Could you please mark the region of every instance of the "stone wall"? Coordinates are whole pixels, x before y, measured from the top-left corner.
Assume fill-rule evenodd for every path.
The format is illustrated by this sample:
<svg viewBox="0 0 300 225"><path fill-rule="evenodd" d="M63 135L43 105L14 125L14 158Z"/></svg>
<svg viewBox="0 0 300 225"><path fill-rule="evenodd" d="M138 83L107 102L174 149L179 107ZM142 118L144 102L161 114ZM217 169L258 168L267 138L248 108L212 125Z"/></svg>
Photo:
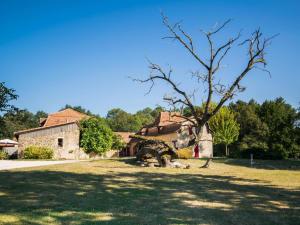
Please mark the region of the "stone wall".
<svg viewBox="0 0 300 225"><path fill-rule="evenodd" d="M21 155L25 148L29 146L35 146L48 147L54 149L54 159L88 159L89 157L79 146L80 131L78 125L75 123L53 127L45 128L44 129L20 133L18 138L19 146L19 154ZM58 144L59 137L63 139L63 145L61 148Z"/></svg>

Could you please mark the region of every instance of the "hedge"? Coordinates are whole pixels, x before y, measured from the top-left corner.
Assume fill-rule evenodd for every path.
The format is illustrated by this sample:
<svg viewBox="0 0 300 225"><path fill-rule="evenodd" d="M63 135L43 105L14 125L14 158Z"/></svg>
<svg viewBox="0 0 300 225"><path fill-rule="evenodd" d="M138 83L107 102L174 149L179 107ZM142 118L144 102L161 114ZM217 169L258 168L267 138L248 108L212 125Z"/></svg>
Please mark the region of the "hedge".
<svg viewBox="0 0 300 225"><path fill-rule="evenodd" d="M28 146L24 151L24 159L52 159L53 155L53 149L45 147L33 146Z"/></svg>

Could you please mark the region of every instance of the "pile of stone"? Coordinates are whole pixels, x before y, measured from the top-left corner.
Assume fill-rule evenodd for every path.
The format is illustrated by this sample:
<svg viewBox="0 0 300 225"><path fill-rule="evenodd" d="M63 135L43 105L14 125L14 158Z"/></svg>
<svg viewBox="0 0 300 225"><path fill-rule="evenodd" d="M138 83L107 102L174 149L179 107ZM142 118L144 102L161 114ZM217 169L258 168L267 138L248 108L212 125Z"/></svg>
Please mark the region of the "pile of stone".
<svg viewBox="0 0 300 225"><path fill-rule="evenodd" d="M136 153L137 162L139 162L141 166L146 167L156 167L154 166L160 167L183 168L187 169L190 168L190 165L186 165L180 162L174 160L179 157L178 156L175 149L173 149L173 147L167 143L161 140L152 139L148 137L140 136L135 135L135 138L138 138L142 140L139 143L137 154Z"/></svg>

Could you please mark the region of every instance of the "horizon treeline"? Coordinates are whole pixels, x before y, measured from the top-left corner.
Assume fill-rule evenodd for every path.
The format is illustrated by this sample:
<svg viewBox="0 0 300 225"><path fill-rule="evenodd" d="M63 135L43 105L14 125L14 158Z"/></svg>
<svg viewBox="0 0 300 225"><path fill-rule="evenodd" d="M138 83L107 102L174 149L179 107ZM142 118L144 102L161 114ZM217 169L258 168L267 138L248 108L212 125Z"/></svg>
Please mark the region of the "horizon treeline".
<svg viewBox="0 0 300 225"><path fill-rule="evenodd" d="M239 100L226 106L235 114L236 120L240 127L238 140L229 146L231 157L249 157L250 152L257 158L273 159L294 158L300 158L300 115L299 108L295 108L286 102L283 98L280 97L273 100L267 100L260 104L253 99L248 102ZM155 109L147 107L134 113L129 113L122 109L118 108L114 108L108 111L107 115L103 118L107 124L113 131L126 132L137 132L144 126L153 123L161 111L167 110L159 105ZM7 138L13 138L13 133L17 131L37 127L39 126L39 119L47 117L47 113L41 110L36 113L32 113L26 109L14 109L0 116L0 139ZM81 106L72 106L67 104L59 110L67 108L72 108L80 112L93 116L100 117L99 115L94 114L89 110ZM223 148L219 145L215 145L214 155L224 156ZM184 108L183 113L188 116L188 110Z"/></svg>

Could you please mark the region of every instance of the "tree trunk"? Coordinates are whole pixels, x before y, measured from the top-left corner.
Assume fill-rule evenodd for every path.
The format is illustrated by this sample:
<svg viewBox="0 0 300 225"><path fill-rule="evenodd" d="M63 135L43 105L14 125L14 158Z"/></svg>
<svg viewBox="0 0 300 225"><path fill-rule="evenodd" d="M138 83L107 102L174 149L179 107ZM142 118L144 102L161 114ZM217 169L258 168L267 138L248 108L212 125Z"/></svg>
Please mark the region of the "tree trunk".
<svg viewBox="0 0 300 225"><path fill-rule="evenodd" d="M230 152L228 145L226 145L228 157L230 154L230 153L229 150Z"/></svg>
<svg viewBox="0 0 300 225"><path fill-rule="evenodd" d="M203 130L205 125L205 124L201 126L200 126L199 130L196 136L196 144L198 144L199 148L199 153L201 149L200 148L201 144L200 146L200 142L202 139ZM209 168L211 161L212 163L212 158L208 158L204 165L203 165L199 168Z"/></svg>
<svg viewBox="0 0 300 225"><path fill-rule="evenodd" d="M228 147L226 143L225 145L225 154L227 158L229 154L228 151Z"/></svg>
<svg viewBox="0 0 300 225"><path fill-rule="evenodd" d="M209 168L211 161L212 163L212 158L211 158L207 159L207 160L204 165L199 168Z"/></svg>

